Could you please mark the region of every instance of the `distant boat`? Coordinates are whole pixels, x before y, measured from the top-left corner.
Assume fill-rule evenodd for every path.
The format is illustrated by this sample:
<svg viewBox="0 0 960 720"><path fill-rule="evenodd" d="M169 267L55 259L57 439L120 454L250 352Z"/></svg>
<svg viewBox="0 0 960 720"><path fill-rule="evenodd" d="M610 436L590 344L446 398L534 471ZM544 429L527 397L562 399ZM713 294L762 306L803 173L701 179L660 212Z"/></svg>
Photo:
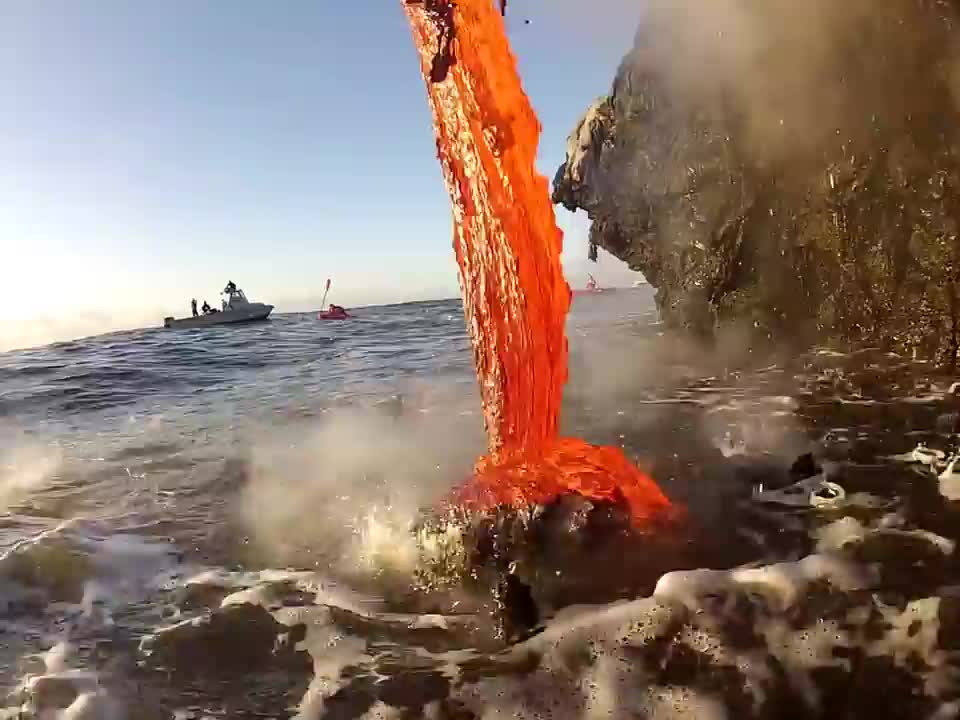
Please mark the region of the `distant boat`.
<svg viewBox="0 0 960 720"><path fill-rule="evenodd" d="M221 310L214 309L195 316L177 319L171 316L164 319L164 328L192 328L261 321L266 319L274 309L273 305L249 301L242 290L230 281L222 294L228 296L224 299Z"/></svg>
<svg viewBox="0 0 960 720"><path fill-rule="evenodd" d="M633 283L632 287L636 288L643 287L649 285L649 281L645 279L641 280L638 280Z"/></svg>
<svg viewBox="0 0 960 720"><path fill-rule="evenodd" d="M590 274L588 275L589 279L586 288L586 292L597 292L595 293L603 292L603 288L601 288L594 277Z"/></svg>
<svg viewBox="0 0 960 720"><path fill-rule="evenodd" d="M323 320L345 320L351 317L343 307L331 303L326 310L321 309L318 315L318 319ZM326 286L322 302L321 303L321 308L326 307L326 301L331 285L331 280L329 277L326 282Z"/></svg>
<svg viewBox="0 0 960 720"><path fill-rule="evenodd" d="M332 305L326 310L318 312L318 319L323 320L341 320L348 319L351 317L345 309L339 306Z"/></svg>

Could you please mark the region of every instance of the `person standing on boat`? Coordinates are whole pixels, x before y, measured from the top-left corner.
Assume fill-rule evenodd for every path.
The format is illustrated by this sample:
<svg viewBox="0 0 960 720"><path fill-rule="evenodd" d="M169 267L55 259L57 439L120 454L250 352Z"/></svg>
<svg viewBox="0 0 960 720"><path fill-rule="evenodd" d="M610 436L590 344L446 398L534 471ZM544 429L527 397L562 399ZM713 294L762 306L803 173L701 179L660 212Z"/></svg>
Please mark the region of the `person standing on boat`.
<svg viewBox="0 0 960 720"><path fill-rule="evenodd" d="M197 301L194 297L191 301L192 316L194 317L198 317Z"/></svg>

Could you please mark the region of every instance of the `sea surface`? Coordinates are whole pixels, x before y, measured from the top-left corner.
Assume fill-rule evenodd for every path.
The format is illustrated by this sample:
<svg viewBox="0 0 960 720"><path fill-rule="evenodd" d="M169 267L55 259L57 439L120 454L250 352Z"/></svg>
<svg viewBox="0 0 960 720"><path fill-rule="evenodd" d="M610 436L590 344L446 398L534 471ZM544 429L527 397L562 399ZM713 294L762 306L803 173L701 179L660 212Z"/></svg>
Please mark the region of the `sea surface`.
<svg viewBox="0 0 960 720"><path fill-rule="evenodd" d="M955 556L960 475L951 462L960 422L952 375L875 348L835 347L762 355L732 331L707 350L670 335L659 322L649 288L576 295L568 325L572 366L564 407L564 432L624 448L688 514L668 538L600 528L598 509L574 503L513 518L498 568L524 589L522 600L492 593L469 568L473 535L463 527L423 525L447 490L466 478L485 444L471 353L459 300L358 309L350 322L320 322L313 313L279 315L264 323L222 328L123 332L0 355L0 718L186 718L535 717L566 718L957 717L960 710L960 583Z"/></svg>

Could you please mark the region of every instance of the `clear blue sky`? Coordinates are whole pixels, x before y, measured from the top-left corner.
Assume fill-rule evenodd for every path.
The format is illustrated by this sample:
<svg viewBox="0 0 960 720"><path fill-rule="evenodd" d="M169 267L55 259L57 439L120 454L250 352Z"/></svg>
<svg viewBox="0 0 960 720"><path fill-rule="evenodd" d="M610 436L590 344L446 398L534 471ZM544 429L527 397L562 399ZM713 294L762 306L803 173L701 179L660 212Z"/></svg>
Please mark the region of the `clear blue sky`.
<svg viewBox="0 0 960 720"><path fill-rule="evenodd" d="M4 257L0 295L0 348L38 316L55 325L73 319L117 324L160 321L156 313L186 313L190 296L214 298L228 278L282 309L308 309L332 275L339 302L352 304L457 294L449 209L436 158L424 88L400 0L10 0L0 7L0 243ZM543 122L540 169L551 176L562 159L567 135L589 102L608 88L617 64L630 44L639 12L631 0L510 0L508 24L526 88ZM570 259L585 255L585 223L560 212ZM616 3L618 12L603 14L598 8Z"/></svg>

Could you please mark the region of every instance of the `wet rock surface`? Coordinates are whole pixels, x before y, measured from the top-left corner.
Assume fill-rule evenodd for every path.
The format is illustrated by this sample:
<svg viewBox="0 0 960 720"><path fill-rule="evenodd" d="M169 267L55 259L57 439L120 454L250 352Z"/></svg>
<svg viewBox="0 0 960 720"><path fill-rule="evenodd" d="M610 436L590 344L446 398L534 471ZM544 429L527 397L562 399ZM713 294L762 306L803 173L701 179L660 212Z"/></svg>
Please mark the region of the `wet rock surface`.
<svg viewBox="0 0 960 720"><path fill-rule="evenodd" d="M307 691L301 717L478 717L494 711L524 717L583 717L602 712L617 717L701 717L708 716L756 718L876 717L885 718L930 717L937 712L950 712L957 690L955 661L947 648L956 631L956 591L950 587L912 597L884 594L884 587L871 568L840 552L810 556L802 561L746 570L677 572L663 576L651 598L559 613L542 631L498 653L415 651L371 643L339 670L319 661L312 691Z"/></svg>
<svg viewBox="0 0 960 720"><path fill-rule="evenodd" d="M655 2L647 4L633 48L624 58L609 94L592 104L569 139L566 160L555 175L554 200L572 210L585 209L592 221L590 240L643 273L657 290L657 304L667 322L709 337L720 327L742 329L741 339L781 344L838 338L880 341L890 348L956 364L960 336L958 206L960 138L956 84L958 3L896 0L879 5L868 0L840 4L817 0L801 7L784 0L733 3Z"/></svg>
<svg viewBox="0 0 960 720"><path fill-rule="evenodd" d="M8 667L17 684L5 704L28 717L97 711L102 717L191 718L537 717L712 718L955 717L959 695L960 601L958 555L960 508L953 491L957 437L937 421L950 408L954 378L935 375L928 366L875 350L846 356L823 350L796 358L796 363L680 382L661 405L662 387L624 398L605 429L689 511L685 525L643 532L631 527L622 508L569 495L542 507L445 518L427 513L419 525L402 531L420 550L418 572L406 575L407 586L381 576L365 585L306 563L296 570L192 564L166 545L104 535L98 525L68 524L17 549L0 568L0 594L35 598L29 613L12 601L0 615L0 657L54 637L75 648L71 658L56 648ZM61 547L81 557L76 566L47 563L46 547ZM54 592L60 572L72 593Z"/></svg>
<svg viewBox="0 0 960 720"><path fill-rule="evenodd" d="M296 643L303 637L305 630L302 625L291 628L277 622L267 609L259 605L245 603L225 606L205 615L162 630L147 641L141 649L153 664L173 670L189 667L191 672L203 671L213 673L251 672L276 667L294 669L304 666L305 657L300 657L295 649Z"/></svg>

